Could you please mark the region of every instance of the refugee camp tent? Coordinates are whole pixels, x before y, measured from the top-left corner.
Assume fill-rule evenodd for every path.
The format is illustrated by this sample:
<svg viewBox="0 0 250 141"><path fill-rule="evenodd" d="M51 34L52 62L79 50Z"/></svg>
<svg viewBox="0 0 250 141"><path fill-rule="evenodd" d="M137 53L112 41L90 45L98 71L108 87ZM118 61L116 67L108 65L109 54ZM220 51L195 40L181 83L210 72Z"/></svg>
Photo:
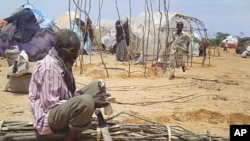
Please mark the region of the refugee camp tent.
<svg viewBox="0 0 250 141"><path fill-rule="evenodd" d="M115 45L116 43L116 31L115 26L112 26L106 34L101 37L101 43L105 48L106 51L111 51Z"/></svg>
<svg viewBox="0 0 250 141"><path fill-rule="evenodd" d="M17 46L20 52L24 50L27 54L29 58L29 61L36 61L41 59L47 54L49 50L53 45L54 33L55 33L52 28L53 24L53 20L52 20L44 13L37 8L27 4L25 4L15 10L14 11L10 16L4 19L4 20L8 23L4 25L0 31L0 56L6 57L5 56L5 52L8 48L8 50L14 50Z"/></svg>
<svg viewBox="0 0 250 141"><path fill-rule="evenodd" d="M104 46L105 50L107 51L111 50L114 45L116 42L115 36L116 32L115 27L115 21L113 20L109 20L103 19L99 21L97 21L94 25L95 27L94 28L96 41Z"/></svg>
<svg viewBox="0 0 250 141"><path fill-rule="evenodd" d="M221 41L220 46L221 47L223 48L225 44L225 43L227 40L228 48L232 48L235 49L238 45L238 41L237 37L233 36L234 35L230 35L228 36L224 39Z"/></svg>
<svg viewBox="0 0 250 141"><path fill-rule="evenodd" d="M166 46L166 42L170 42L172 40L172 36L176 30L176 23L180 21L184 22L184 26L183 31L189 34L193 39L194 40L196 37L201 38L206 38L206 30L203 23L201 21L194 17L185 14L174 12L169 12L167 13L162 11L161 13L159 12L147 13L143 12L139 14L136 18L131 21L131 32L136 36L140 38L144 43L139 44L142 45L148 45L147 55L152 55L157 53L162 54L164 50L165 52ZM189 56L191 56L195 46L193 41L189 50ZM142 46L140 46L138 50L142 50ZM132 46L132 50L136 47Z"/></svg>
<svg viewBox="0 0 250 141"><path fill-rule="evenodd" d="M238 45L235 49L235 52L238 54L242 54L244 50L245 51L248 45L249 47L250 45L250 37L244 37L242 38L238 38Z"/></svg>
<svg viewBox="0 0 250 141"><path fill-rule="evenodd" d="M71 21L76 18L81 19L83 21L85 21L85 18L84 17L80 17L79 14L78 14L73 11L68 12L68 11L62 14L58 17L56 18L54 22L56 26L60 29L64 28L68 28L67 27L70 22ZM93 23L93 27L97 34L99 31L100 28L102 33L105 29L105 32L102 34L106 34L112 26L114 26L115 21L111 20L107 20L103 19L99 21L98 21L95 23ZM100 42L100 38L98 38L99 40Z"/></svg>
<svg viewBox="0 0 250 141"><path fill-rule="evenodd" d="M202 39L206 39L206 30L203 23L199 20L193 17L183 14L175 12L162 13L158 12L148 13L142 12L135 18L129 20L130 34L130 44L129 48L131 49L132 54L139 53L143 51L143 53L149 56L155 55L157 54L162 55L166 48L166 42L168 42L172 39L172 35L176 30L176 22L181 21L185 24L183 31L188 33L194 39L190 46L189 51L189 56L194 55L199 55L199 43ZM109 31L101 37L101 43L105 46L107 50L111 50L115 43L115 33L116 33L114 25L115 21L101 20L99 25L106 30ZM146 46L148 46L147 48L146 50ZM123 18L126 19L127 17Z"/></svg>
<svg viewBox="0 0 250 141"><path fill-rule="evenodd" d="M79 18L79 15L72 11L68 12L66 12L62 14L57 18L56 18L54 22L56 26L60 29L66 28L70 21L75 18Z"/></svg>
<svg viewBox="0 0 250 141"><path fill-rule="evenodd" d="M113 27L114 27L115 23L115 21L114 20L101 19L101 20L96 22L95 24L96 26L100 25L100 26L108 31Z"/></svg>

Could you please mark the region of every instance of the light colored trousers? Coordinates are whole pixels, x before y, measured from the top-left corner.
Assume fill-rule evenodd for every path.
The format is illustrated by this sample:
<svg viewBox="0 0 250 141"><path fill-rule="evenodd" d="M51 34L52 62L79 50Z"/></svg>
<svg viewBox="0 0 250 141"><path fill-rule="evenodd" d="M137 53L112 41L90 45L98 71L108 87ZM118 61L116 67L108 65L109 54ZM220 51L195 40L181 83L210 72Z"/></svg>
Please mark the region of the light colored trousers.
<svg viewBox="0 0 250 141"><path fill-rule="evenodd" d="M180 49L178 49L179 50L174 53L175 54L170 54L170 59L169 57L170 61L169 59L170 63L169 67L170 71L170 76L174 76L175 72L176 65L177 67L182 66L186 65L185 64L183 58L184 50Z"/></svg>

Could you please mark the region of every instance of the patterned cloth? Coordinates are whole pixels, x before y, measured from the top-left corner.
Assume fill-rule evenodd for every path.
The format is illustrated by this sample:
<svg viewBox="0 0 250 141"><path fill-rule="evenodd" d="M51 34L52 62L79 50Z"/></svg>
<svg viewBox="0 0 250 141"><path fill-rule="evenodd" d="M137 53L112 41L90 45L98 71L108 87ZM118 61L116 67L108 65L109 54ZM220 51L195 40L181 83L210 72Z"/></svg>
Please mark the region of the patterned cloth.
<svg viewBox="0 0 250 141"><path fill-rule="evenodd" d="M8 24L0 33L0 56L6 57L5 56L5 51L6 49L10 49L11 50L16 48L13 46L18 46L19 51L26 50L24 51L28 54L29 60L29 61L34 62L40 60L46 55L47 55L49 50L51 49L53 45L55 32L48 28L40 28L31 39L27 42L22 42L17 38L16 38L14 34L15 30L15 25L11 24Z"/></svg>
<svg viewBox="0 0 250 141"><path fill-rule="evenodd" d="M48 28L41 28L29 41L24 43L22 42L16 42L18 47L19 47L20 52L21 50L25 50L29 57L29 60L33 62L34 61L40 60L46 56L51 48L53 47L54 43L54 38L55 32Z"/></svg>

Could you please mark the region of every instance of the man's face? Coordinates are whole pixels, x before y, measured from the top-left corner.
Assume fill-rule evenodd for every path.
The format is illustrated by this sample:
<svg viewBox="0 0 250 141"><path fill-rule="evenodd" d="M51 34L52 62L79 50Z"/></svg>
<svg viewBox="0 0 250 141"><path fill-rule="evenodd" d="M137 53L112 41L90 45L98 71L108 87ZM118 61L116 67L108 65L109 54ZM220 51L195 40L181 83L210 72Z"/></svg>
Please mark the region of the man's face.
<svg viewBox="0 0 250 141"><path fill-rule="evenodd" d="M74 37L70 37L71 46L70 46L66 48L61 48L61 49L60 53L62 58L65 62L65 64L71 67L72 67L78 56L80 48L80 42L78 38L73 36Z"/></svg>
<svg viewBox="0 0 250 141"><path fill-rule="evenodd" d="M177 31L180 31L178 32L182 31L183 27L183 24L179 23L178 22L176 29L177 27Z"/></svg>

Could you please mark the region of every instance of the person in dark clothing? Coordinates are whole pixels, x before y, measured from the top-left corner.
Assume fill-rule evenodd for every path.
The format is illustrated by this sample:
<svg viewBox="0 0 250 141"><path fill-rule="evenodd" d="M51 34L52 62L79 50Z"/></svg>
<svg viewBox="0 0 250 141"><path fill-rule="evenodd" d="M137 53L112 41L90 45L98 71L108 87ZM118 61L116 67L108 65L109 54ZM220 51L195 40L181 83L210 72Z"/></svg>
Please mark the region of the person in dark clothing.
<svg viewBox="0 0 250 141"><path fill-rule="evenodd" d="M205 39L201 41L199 45L199 56L206 56L206 52L207 44Z"/></svg>
<svg viewBox="0 0 250 141"><path fill-rule="evenodd" d="M129 45L129 28L128 21L129 21L127 17L127 19L123 24L122 21L118 20L117 20L115 24L116 28L116 57L117 61L127 61L128 59L127 54L128 56L127 48Z"/></svg>
<svg viewBox="0 0 250 141"><path fill-rule="evenodd" d="M89 33L89 35L90 37L92 43L94 39L94 31L92 27L92 22L90 18L89 17L86 21L87 25L86 28L87 26L87 30Z"/></svg>

